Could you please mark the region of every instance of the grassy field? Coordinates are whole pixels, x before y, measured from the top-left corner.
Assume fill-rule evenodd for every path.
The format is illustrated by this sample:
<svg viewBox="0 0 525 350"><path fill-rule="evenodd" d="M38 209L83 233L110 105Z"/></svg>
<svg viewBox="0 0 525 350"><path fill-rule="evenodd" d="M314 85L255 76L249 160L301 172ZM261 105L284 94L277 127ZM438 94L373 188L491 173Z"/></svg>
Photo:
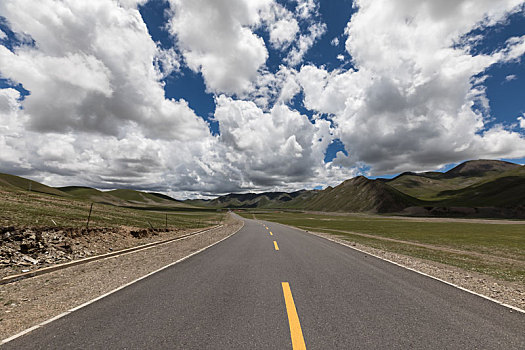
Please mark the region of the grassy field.
<svg viewBox="0 0 525 350"><path fill-rule="evenodd" d="M389 218L377 216L355 215L337 215L288 212L272 212L255 211L242 213L245 217L273 221L301 228L306 230L329 233L351 241L384 250L443 263L469 270L488 274L501 279L525 283L525 225L519 223L513 224L500 224L476 222L440 222L420 220L408 220L401 218Z"/></svg>
<svg viewBox="0 0 525 350"><path fill-rule="evenodd" d="M71 227L85 227L91 204L89 200L72 199L44 193L32 192L9 187L0 186L0 226L52 226ZM194 208L182 208L162 206L157 207L151 206L146 210L142 210L94 203L89 227L112 227L127 226L139 228L165 228L167 215L169 228L195 228L204 227L216 224L222 221L224 213L210 209Z"/></svg>

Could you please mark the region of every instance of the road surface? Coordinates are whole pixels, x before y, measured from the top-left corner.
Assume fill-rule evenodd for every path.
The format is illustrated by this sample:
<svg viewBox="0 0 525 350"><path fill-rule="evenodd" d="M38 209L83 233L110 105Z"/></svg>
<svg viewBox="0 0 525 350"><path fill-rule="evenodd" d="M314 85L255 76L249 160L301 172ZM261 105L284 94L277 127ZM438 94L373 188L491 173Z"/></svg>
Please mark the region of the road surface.
<svg viewBox="0 0 525 350"><path fill-rule="evenodd" d="M246 224L238 233L205 251L3 345L4 349L295 349L458 349L525 349L525 315L448 285L357 251L295 229L269 222L245 220Z"/></svg>

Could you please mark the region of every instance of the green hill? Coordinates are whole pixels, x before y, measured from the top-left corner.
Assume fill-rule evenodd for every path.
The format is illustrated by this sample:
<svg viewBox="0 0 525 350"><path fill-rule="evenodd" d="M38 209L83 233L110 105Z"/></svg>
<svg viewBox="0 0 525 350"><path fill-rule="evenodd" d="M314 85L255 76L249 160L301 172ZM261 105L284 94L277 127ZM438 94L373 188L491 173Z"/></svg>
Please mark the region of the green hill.
<svg viewBox="0 0 525 350"><path fill-rule="evenodd" d="M420 205L421 201L401 192L379 180L371 180L362 176L345 181L339 185L333 188L329 187L318 194L306 202L304 208L310 210L324 211L365 212L385 213L386 212L397 212L402 210L407 207Z"/></svg>
<svg viewBox="0 0 525 350"><path fill-rule="evenodd" d="M151 193L125 189L120 189L108 191L101 191L90 187L74 186L60 187L59 190L64 192L78 199L83 199L101 203L105 203L122 206L137 205L156 205L183 206L189 206L166 195L155 193Z"/></svg>
<svg viewBox="0 0 525 350"><path fill-rule="evenodd" d="M24 190L50 194L58 196L67 197L68 195L58 189L51 187L45 185L38 182L17 176L8 174L0 173L0 186L12 187Z"/></svg>
<svg viewBox="0 0 525 350"><path fill-rule="evenodd" d="M444 173L435 172L415 173L404 173L391 180L384 181L390 186L406 194L421 200L436 202L450 199L455 196L453 190L458 190L487 181L491 181L507 173L518 172L524 167L517 164L495 160L476 160L474 161L467 161Z"/></svg>
<svg viewBox="0 0 525 350"><path fill-rule="evenodd" d="M80 199L87 200L99 203L103 203L115 205L125 205L127 202L106 192L100 191L96 189L88 187L78 186L68 186L57 188L60 190L67 193L76 199Z"/></svg>
<svg viewBox="0 0 525 350"><path fill-rule="evenodd" d="M496 160L473 160L471 161L467 161L462 163L450 170L443 174L447 177L485 177L497 175L504 172L516 169L522 167L518 164L512 163L504 161Z"/></svg>
<svg viewBox="0 0 525 350"><path fill-rule="evenodd" d="M525 166L519 166L497 174L493 174L485 179L474 184L457 190L439 192L439 196L445 199L440 202L441 205L489 207L507 207L525 206Z"/></svg>

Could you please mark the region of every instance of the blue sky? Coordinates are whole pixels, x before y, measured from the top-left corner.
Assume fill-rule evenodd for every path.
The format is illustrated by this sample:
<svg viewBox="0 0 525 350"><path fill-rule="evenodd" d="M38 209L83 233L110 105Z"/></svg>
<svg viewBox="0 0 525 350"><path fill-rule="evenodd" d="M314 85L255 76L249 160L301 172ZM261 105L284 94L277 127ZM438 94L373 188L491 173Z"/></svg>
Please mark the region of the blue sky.
<svg viewBox="0 0 525 350"><path fill-rule="evenodd" d="M525 18L523 0L488 1L460 0L449 5L423 0L415 5L411 1L363 0L233 0L229 2L206 0L161 0L118 2L111 0L96 0L82 5L73 1L51 1L33 5L31 13L25 13L25 1L8 0L0 5L0 147L0 171L26 175L55 185L86 184L101 188L131 187L157 190L181 197L189 197L233 192L298 189L332 185L358 174L390 177L404 171L445 170L465 160L482 158L503 159L523 164L525 160Z"/></svg>

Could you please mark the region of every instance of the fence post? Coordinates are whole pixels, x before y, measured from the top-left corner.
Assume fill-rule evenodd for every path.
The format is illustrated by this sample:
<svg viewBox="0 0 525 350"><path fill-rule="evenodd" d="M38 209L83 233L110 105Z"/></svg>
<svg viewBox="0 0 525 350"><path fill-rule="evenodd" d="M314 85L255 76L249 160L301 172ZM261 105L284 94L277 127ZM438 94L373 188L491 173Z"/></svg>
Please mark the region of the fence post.
<svg viewBox="0 0 525 350"><path fill-rule="evenodd" d="M92 211L93 205L93 203L91 203L90 209L87 221L86 228L87 230L89 227L90 219Z"/></svg>

